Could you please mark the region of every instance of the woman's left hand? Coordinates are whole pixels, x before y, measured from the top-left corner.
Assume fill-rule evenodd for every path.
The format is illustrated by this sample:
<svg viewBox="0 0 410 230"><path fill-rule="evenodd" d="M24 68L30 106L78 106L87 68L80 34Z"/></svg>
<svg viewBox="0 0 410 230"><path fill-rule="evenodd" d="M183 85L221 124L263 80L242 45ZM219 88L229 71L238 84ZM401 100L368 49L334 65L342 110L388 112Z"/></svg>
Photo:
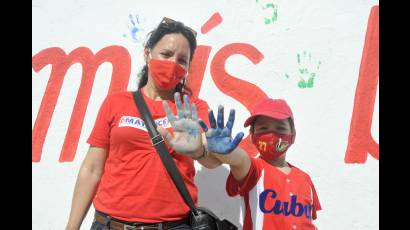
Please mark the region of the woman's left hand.
<svg viewBox="0 0 410 230"><path fill-rule="evenodd" d="M191 157L196 157L194 154L198 152L202 149L202 139L200 131L200 126L198 122L198 118L196 106L194 103L191 108L190 106L189 97L185 94L183 98L184 102L184 106L182 106L180 95L177 91L174 95L177 112L177 117L173 114L167 102L163 100L163 106L166 113L167 117L173 128L173 135L169 133L165 128L159 127L157 129L160 134L166 139L169 144L176 152L187 155Z"/></svg>

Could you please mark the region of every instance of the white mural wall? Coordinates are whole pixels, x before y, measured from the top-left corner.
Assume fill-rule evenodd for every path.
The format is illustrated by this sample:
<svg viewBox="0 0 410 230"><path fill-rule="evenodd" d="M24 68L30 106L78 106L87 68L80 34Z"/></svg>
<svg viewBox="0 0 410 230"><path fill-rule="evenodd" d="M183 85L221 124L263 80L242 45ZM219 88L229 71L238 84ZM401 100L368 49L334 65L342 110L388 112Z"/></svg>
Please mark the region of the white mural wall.
<svg viewBox="0 0 410 230"><path fill-rule="evenodd" d="M378 0L316 0L310 1L258 0L235 1L231 0L199 1L180 0L170 1L156 1L70 0L66 1L32 0L32 114L33 136L32 165L32 229L64 229L69 214L74 185L79 168L88 148L86 141L92 129L100 104L109 91L136 90L137 75L143 64L143 43L148 33L166 16L183 22L198 32L198 48L190 78L192 88L215 109L220 103L227 109L236 108L236 121L233 132L249 131L242 126L253 103L261 97L285 98L293 109L298 133L296 142L287 154L287 160L310 174L316 187L323 208L314 224L320 229L344 230L349 229L371 230L378 229L379 164L378 139ZM212 170L197 166L196 181L199 187L200 204L211 208L217 215L229 219L239 226L242 222L240 197L229 198L225 193L225 182L229 167L222 166ZM81 229L90 229L94 209L90 209ZM241 145L252 152L248 138Z"/></svg>

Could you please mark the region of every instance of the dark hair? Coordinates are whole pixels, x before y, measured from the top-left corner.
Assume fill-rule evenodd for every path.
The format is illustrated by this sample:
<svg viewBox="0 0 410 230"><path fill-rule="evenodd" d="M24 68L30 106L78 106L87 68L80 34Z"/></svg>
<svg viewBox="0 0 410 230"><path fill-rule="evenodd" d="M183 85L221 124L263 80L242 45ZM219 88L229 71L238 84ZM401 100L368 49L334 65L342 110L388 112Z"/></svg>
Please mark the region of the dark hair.
<svg viewBox="0 0 410 230"><path fill-rule="evenodd" d="M182 22L174 21L170 22L166 22L162 21L157 28L152 31L148 34L149 37L144 47L146 49L152 49L162 37L168 34L178 33L183 35L187 39L189 43L191 53L189 62L191 63L197 45L196 38L194 34L189 27L186 27ZM139 74L140 78L138 85L138 89L139 89L146 85L148 80L148 65L144 65ZM184 78L183 83L178 83L173 91L183 93L190 95L193 92L186 86Z"/></svg>

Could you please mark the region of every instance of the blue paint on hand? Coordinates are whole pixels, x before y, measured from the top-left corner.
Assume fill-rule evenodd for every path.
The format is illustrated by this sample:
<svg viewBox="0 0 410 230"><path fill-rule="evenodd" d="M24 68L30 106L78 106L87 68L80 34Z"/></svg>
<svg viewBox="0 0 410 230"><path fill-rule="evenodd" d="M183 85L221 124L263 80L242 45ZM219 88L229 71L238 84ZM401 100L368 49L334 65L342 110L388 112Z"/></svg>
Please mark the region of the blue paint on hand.
<svg viewBox="0 0 410 230"><path fill-rule="evenodd" d="M235 117L235 110L231 108L228 120L225 127L223 126L224 120L224 107L219 105L218 110L218 116L216 121L212 110L208 111L208 115L211 127L210 130L207 126L202 120L199 121L201 128L205 131L207 140L208 150L212 152L224 155L228 154L234 150L238 146L244 135L244 132L239 132L233 140L231 136Z"/></svg>
<svg viewBox="0 0 410 230"><path fill-rule="evenodd" d="M202 147L202 138L200 134L200 127L198 121L197 110L195 104L190 105L189 97L185 94L183 98L184 102L182 105L180 93L176 92L174 95L175 103L177 111L177 116L174 115L166 101L163 101L163 107L169 121L173 129L173 135L168 132L169 131L164 130L161 134L167 141L170 145L176 152L190 156Z"/></svg>

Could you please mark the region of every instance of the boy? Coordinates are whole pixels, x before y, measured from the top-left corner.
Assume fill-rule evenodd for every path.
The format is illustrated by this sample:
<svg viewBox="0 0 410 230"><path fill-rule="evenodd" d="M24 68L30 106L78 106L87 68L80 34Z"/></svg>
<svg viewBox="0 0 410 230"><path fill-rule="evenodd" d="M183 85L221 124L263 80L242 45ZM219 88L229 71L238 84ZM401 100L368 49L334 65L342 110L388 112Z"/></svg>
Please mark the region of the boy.
<svg viewBox="0 0 410 230"><path fill-rule="evenodd" d="M317 216L315 212L322 209L314 187L309 175L286 161L286 152L294 142L296 133L292 111L285 101L281 99L271 99L267 98L257 103L251 111L251 116L244 122L244 127L250 126L251 140L260 153L254 158L250 158L244 150L237 146L238 142L236 137L232 142L231 134L234 118L234 110L231 111L226 127L223 127L223 107L219 106L217 126L212 110L209 113L210 129L200 120L200 124L206 133L208 148L212 156L225 163L230 165L230 172L226 184L226 189L229 196L235 196L239 194L243 199L245 208L244 225L243 230L272 229L316 229L312 222Z"/></svg>

